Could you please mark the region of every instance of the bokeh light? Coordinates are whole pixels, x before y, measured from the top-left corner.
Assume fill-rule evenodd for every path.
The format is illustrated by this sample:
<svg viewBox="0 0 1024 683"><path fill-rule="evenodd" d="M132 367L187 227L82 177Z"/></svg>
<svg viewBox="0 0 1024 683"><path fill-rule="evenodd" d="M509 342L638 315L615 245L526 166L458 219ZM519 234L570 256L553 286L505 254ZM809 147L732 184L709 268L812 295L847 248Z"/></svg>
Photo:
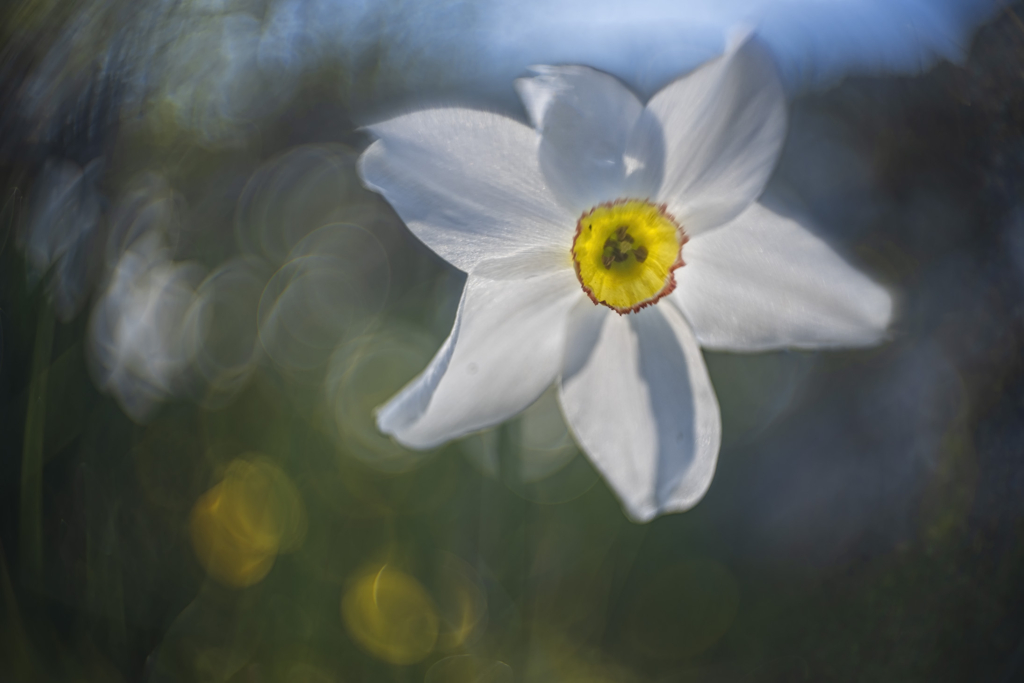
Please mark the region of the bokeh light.
<svg viewBox="0 0 1024 683"><path fill-rule="evenodd" d="M414 577L386 565L364 569L356 576L346 590L341 605L342 617L349 633L356 642L374 656L389 663L405 665L421 661L433 651L438 637L439 621L435 605L423 586Z"/></svg>
<svg viewBox="0 0 1024 683"><path fill-rule="evenodd" d="M234 460L228 465L223 479L198 499L192 511L190 525L192 543L199 561L210 576L230 586L245 587L261 581L271 569L278 554L296 550L302 543L306 530L305 510L300 496L286 475L265 458L251 456Z"/></svg>
<svg viewBox="0 0 1024 683"><path fill-rule="evenodd" d="M487 627L487 605L486 588L475 570L461 559L448 553L441 553L435 562L431 591L438 609L439 621L438 649L442 651L454 651L475 644Z"/></svg>
<svg viewBox="0 0 1024 683"><path fill-rule="evenodd" d="M410 469L421 463L430 454L406 449L376 428L375 410L423 369L435 351L435 339L415 326L394 324L341 346L332 355L324 386L340 440L347 454L374 469L386 472L397 472Z"/></svg>

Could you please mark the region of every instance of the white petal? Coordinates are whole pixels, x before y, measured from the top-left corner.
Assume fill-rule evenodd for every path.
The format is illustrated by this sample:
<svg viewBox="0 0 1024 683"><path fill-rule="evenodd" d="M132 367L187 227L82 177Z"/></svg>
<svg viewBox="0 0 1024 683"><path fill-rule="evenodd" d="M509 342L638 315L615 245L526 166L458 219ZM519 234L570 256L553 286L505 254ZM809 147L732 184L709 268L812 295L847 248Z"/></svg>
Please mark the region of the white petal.
<svg viewBox="0 0 1024 683"><path fill-rule="evenodd" d="M565 244L556 246L541 246L526 249L514 255L482 261L473 268L472 275L491 280L524 280L558 271L570 271L575 279L571 250Z"/></svg>
<svg viewBox="0 0 1024 683"><path fill-rule="evenodd" d="M548 190L538 166L536 134L531 129L511 119L496 114L457 108L442 108L411 113L368 127L379 139L360 156L358 170L364 183L385 197L417 237L446 260L467 273L481 259L508 255L534 245L570 245L577 218L558 205Z"/></svg>
<svg viewBox="0 0 1024 683"><path fill-rule="evenodd" d="M683 311L702 346L726 350L751 351L793 347L813 348L870 345L884 340L892 314L892 300L888 292L845 262L827 244L794 221L756 203L730 224L696 237L683 247L684 267L676 271L677 289L670 297Z"/></svg>
<svg viewBox="0 0 1024 683"><path fill-rule="evenodd" d="M657 167L657 149L664 149L663 174L657 200L664 203L691 236L724 223L740 213L759 196L773 169L785 137L786 116L784 95L771 57L756 40L745 39L718 58L707 63L658 92L649 102L627 146L627 154L652 159L651 166Z"/></svg>
<svg viewBox="0 0 1024 683"><path fill-rule="evenodd" d="M622 317L587 302L573 311L560 392L563 411L578 441L622 501L630 517L646 522L659 514L689 509L703 497L712 479L721 440L721 425L718 404L699 347L683 318L670 306L654 306Z"/></svg>
<svg viewBox="0 0 1024 683"><path fill-rule="evenodd" d="M576 216L599 203L616 199L622 190L627 170L623 155L628 137L643 109L643 105L625 86L612 76L584 66L539 66L536 77L517 79L516 88L541 138L539 150L540 166L555 196Z"/></svg>
<svg viewBox="0 0 1024 683"><path fill-rule="evenodd" d="M408 448L430 448L465 434L500 423L525 409L551 384L561 368L567 317L574 303L585 297L571 269L560 270L524 280L498 280L472 275L468 278L452 333L425 371L383 407L378 412L378 427Z"/></svg>

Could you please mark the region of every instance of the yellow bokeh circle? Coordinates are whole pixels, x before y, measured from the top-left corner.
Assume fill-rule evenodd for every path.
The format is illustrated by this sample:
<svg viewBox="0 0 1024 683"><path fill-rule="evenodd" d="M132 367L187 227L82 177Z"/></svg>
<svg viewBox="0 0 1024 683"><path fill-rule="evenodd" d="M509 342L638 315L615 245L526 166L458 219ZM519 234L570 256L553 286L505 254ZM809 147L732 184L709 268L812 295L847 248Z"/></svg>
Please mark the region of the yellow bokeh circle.
<svg viewBox="0 0 1024 683"><path fill-rule="evenodd" d="M252 455L232 461L226 469L223 479L200 497L193 507L190 522L190 534L195 554L208 575L230 587L246 587L261 581L271 569L278 554L295 550L301 545L306 529L306 518L300 495L286 475L264 456Z"/></svg>
<svg viewBox="0 0 1024 683"><path fill-rule="evenodd" d="M374 657L392 664L405 665L422 661L433 651L438 638L439 618L433 601L424 588L414 577L385 565L364 569L351 581L342 598L341 607L342 619L353 640Z"/></svg>

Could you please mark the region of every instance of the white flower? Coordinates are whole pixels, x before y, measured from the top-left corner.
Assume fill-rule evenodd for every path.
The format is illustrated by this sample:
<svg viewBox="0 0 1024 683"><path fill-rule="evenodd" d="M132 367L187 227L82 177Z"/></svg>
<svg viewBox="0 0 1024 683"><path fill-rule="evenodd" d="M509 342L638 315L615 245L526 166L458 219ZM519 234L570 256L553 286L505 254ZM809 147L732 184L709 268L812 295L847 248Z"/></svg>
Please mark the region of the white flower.
<svg viewBox="0 0 1024 683"><path fill-rule="evenodd" d="M887 292L844 262L827 245L798 224L755 202L773 169L785 135L785 101L771 59L755 40L744 40L656 94L645 107L617 79L585 67L543 67L515 84L536 130L501 115L459 108L436 108L401 116L369 127L378 138L360 158L359 170L366 185L384 195L418 238L468 276L452 333L424 372L378 411L378 427L406 446L424 449L506 420L526 408L555 381L563 413L578 442L621 499L630 517L641 521L696 505L711 483L721 439L720 413L699 347L737 351L867 345L883 340L893 307Z"/></svg>

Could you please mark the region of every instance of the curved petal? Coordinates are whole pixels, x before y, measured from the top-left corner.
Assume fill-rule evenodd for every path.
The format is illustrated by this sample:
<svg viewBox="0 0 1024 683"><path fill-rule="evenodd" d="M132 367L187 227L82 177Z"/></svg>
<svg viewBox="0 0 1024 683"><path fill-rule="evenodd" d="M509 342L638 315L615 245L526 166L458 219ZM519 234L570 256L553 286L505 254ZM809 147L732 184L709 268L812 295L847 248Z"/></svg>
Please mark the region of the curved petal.
<svg viewBox="0 0 1024 683"><path fill-rule="evenodd" d="M827 244L797 223L756 203L732 223L692 239L684 248L685 266L676 272L677 288L669 297L684 313L702 346L723 350L752 351L792 347L814 348L868 345L884 341L894 305L888 292L845 262Z"/></svg>
<svg viewBox="0 0 1024 683"><path fill-rule="evenodd" d="M471 274L467 281L452 333L425 371L378 411L378 428L409 448L430 448L465 434L500 423L529 406L551 384L561 368L567 316L574 303L584 296L571 269L560 270L523 280L492 279Z"/></svg>
<svg viewBox="0 0 1024 683"><path fill-rule="evenodd" d="M516 80L516 88L540 136L539 157L540 167L557 199L576 216L599 203L617 198L621 192L627 173L635 170L639 162L632 158L627 168L624 153L628 137L644 108L633 93L614 77L584 66L534 66L538 76ZM657 191L658 183L651 183L647 193Z"/></svg>
<svg viewBox="0 0 1024 683"><path fill-rule="evenodd" d="M718 58L707 63L661 90L651 99L639 120L627 147L627 155L653 159L658 156L658 145L663 145L664 172L657 200L664 203L691 236L725 223L740 213L759 196L773 169L785 137L786 117L784 94L771 57L756 40L744 39Z"/></svg>
<svg viewBox="0 0 1024 683"><path fill-rule="evenodd" d="M721 439L721 424L718 403L699 348L684 319L670 306L654 306L628 316L618 316L587 302L576 309L571 320L566 357L560 387L560 399L567 421L581 446L622 501L630 518L645 522L660 514L689 509L703 497L713 477Z"/></svg>
<svg viewBox="0 0 1024 683"><path fill-rule="evenodd" d="M361 155L357 169L365 185L385 197L416 236L448 262L467 273L482 259L509 255L529 247L547 244L570 245L577 220L554 200L538 167L536 134L530 128L502 115L458 108L442 108L411 113L368 127L379 138Z"/></svg>

